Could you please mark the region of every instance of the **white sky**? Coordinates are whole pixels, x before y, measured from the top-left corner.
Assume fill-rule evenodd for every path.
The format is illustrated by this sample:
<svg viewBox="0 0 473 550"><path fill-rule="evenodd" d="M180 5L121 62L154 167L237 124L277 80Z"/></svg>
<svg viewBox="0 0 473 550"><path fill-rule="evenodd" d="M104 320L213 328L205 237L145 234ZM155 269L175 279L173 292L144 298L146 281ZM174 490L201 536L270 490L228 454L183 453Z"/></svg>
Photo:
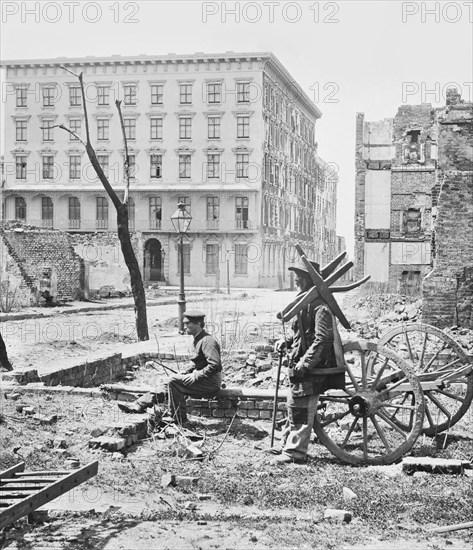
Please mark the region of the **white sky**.
<svg viewBox="0 0 473 550"><path fill-rule="evenodd" d="M358 1L318 2L311 0L294 2L282 1L237 2L165 1L59 1L27 2L1 0L0 59L14 59L122 55L237 51L272 51L324 113L316 127L319 155L327 161L339 165L337 232L346 237L349 252L353 245L354 193L355 177L354 168L355 112L364 112L368 121L392 117L402 103L418 104L424 101L437 105L444 104L443 91L447 83L458 83L464 99L473 100L473 6L471 1L449 2Z"/></svg>

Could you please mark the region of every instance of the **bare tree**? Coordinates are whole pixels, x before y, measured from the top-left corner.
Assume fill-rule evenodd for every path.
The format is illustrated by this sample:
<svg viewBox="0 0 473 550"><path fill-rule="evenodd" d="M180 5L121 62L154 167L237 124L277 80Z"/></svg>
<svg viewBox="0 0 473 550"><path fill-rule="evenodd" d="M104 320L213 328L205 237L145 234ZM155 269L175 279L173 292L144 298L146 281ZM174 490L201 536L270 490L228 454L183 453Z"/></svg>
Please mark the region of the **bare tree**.
<svg viewBox="0 0 473 550"><path fill-rule="evenodd" d="M119 115L125 148L125 186L123 202L118 196L105 175L98 161L95 150L91 144L85 90L84 91L83 73L77 74L64 67L61 68L78 78L81 87L82 99L85 120L86 142L73 131L62 124L58 126L71 134L83 144L93 167L103 186L115 207L117 214L118 237L125 262L129 271L132 291L135 307L135 320L137 335L140 341L149 339L147 319L146 300L141 272L130 240L128 211L130 178L128 147L121 108L121 101L117 100L115 102Z"/></svg>
<svg viewBox="0 0 473 550"><path fill-rule="evenodd" d="M13 370L13 367L8 358L6 347L1 332L0 335L0 368L1 368L8 371Z"/></svg>

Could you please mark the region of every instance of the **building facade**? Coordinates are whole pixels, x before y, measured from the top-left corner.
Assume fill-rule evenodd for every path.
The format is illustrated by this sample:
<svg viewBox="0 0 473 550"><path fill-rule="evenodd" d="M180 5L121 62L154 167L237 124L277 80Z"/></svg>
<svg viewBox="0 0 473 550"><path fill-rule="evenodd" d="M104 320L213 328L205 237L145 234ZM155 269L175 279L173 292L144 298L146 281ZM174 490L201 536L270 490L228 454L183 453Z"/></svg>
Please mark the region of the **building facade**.
<svg viewBox="0 0 473 550"><path fill-rule="evenodd" d="M208 54L96 58L7 61L2 63L5 73L4 93L5 111L5 179L2 214L4 220L18 220L29 225L81 235L116 233L116 216L111 202L97 177L81 142L72 134L58 127L61 123L85 140L86 125L79 82L73 74L83 73L91 140L102 168L117 193L123 195L125 150L115 101L120 99L129 151L131 176L129 217L145 282L179 284L178 238L169 219L181 201L192 215L190 230L184 239L184 269L187 285L214 287L226 284L229 272L231 287L275 286L287 280L287 267L293 259L295 244L300 244L312 258L322 261L336 250L335 228L337 172L318 157L314 126L321 113L272 53L215 55Z"/></svg>

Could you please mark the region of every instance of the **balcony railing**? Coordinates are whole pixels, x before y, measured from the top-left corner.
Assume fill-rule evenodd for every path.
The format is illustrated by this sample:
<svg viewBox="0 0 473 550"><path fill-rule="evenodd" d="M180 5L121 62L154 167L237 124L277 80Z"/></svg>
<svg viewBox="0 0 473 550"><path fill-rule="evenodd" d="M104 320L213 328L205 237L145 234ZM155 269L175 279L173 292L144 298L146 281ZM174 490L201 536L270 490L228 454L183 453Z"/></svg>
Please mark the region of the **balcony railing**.
<svg viewBox="0 0 473 550"><path fill-rule="evenodd" d="M149 221L149 228L152 229L161 229L161 220L159 219L152 219L152 217Z"/></svg>
<svg viewBox="0 0 473 550"><path fill-rule="evenodd" d="M235 228L238 229L251 229L251 222L248 220L236 220L235 223Z"/></svg>
<svg viewBox="0 0 473 550"><path fill-rule="evenodd" d="M69 229L79 229L81 224L81 220L79 219L69 219Z"/></svg>
<svg viewBox="0 0 473 550"><path fill-rule="evenodd" d="M96 228L99 229L108 229L108 219L97 219L96 222Z"/></svg>
<svg viewBox="0 0 473 550"><path fill-rule="evenodd" d="M49 218L47 219L41 219L41 227L46 228L53 228L53 219L49 219Z"/></svg>
<svg viewBox="0 0 473 550"><path fill-rule="evenodd" d="M219 220L217 219L213 220L208 220L206 221L207 225L207 229L211 230L215 230L219 229Z"/></svg>

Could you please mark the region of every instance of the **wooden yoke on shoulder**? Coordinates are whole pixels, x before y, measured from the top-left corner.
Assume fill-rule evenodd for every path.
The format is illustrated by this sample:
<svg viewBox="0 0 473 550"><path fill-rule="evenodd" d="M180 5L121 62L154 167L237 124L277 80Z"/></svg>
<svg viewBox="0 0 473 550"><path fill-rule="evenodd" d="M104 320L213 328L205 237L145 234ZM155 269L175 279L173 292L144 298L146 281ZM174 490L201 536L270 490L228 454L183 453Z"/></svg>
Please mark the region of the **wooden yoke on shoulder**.
<svg viewBox="0 0 473 550"><path fill-rule="evenodd" d="M342 253L321 270L321 276L314 268L299 245L296 248L308 271L314 286L305 293L299 296L282 311L276 316L284 322L287 322L309 304L317 300L324 301L332 312L346 329L350 329L350 325L333 296L333 293L347 291L356 288L368 280L369 276L349 285L328 288L347 272L354 264L350 261L343 265L334 273L333 272L346 255L346 251Z"/></svg>

